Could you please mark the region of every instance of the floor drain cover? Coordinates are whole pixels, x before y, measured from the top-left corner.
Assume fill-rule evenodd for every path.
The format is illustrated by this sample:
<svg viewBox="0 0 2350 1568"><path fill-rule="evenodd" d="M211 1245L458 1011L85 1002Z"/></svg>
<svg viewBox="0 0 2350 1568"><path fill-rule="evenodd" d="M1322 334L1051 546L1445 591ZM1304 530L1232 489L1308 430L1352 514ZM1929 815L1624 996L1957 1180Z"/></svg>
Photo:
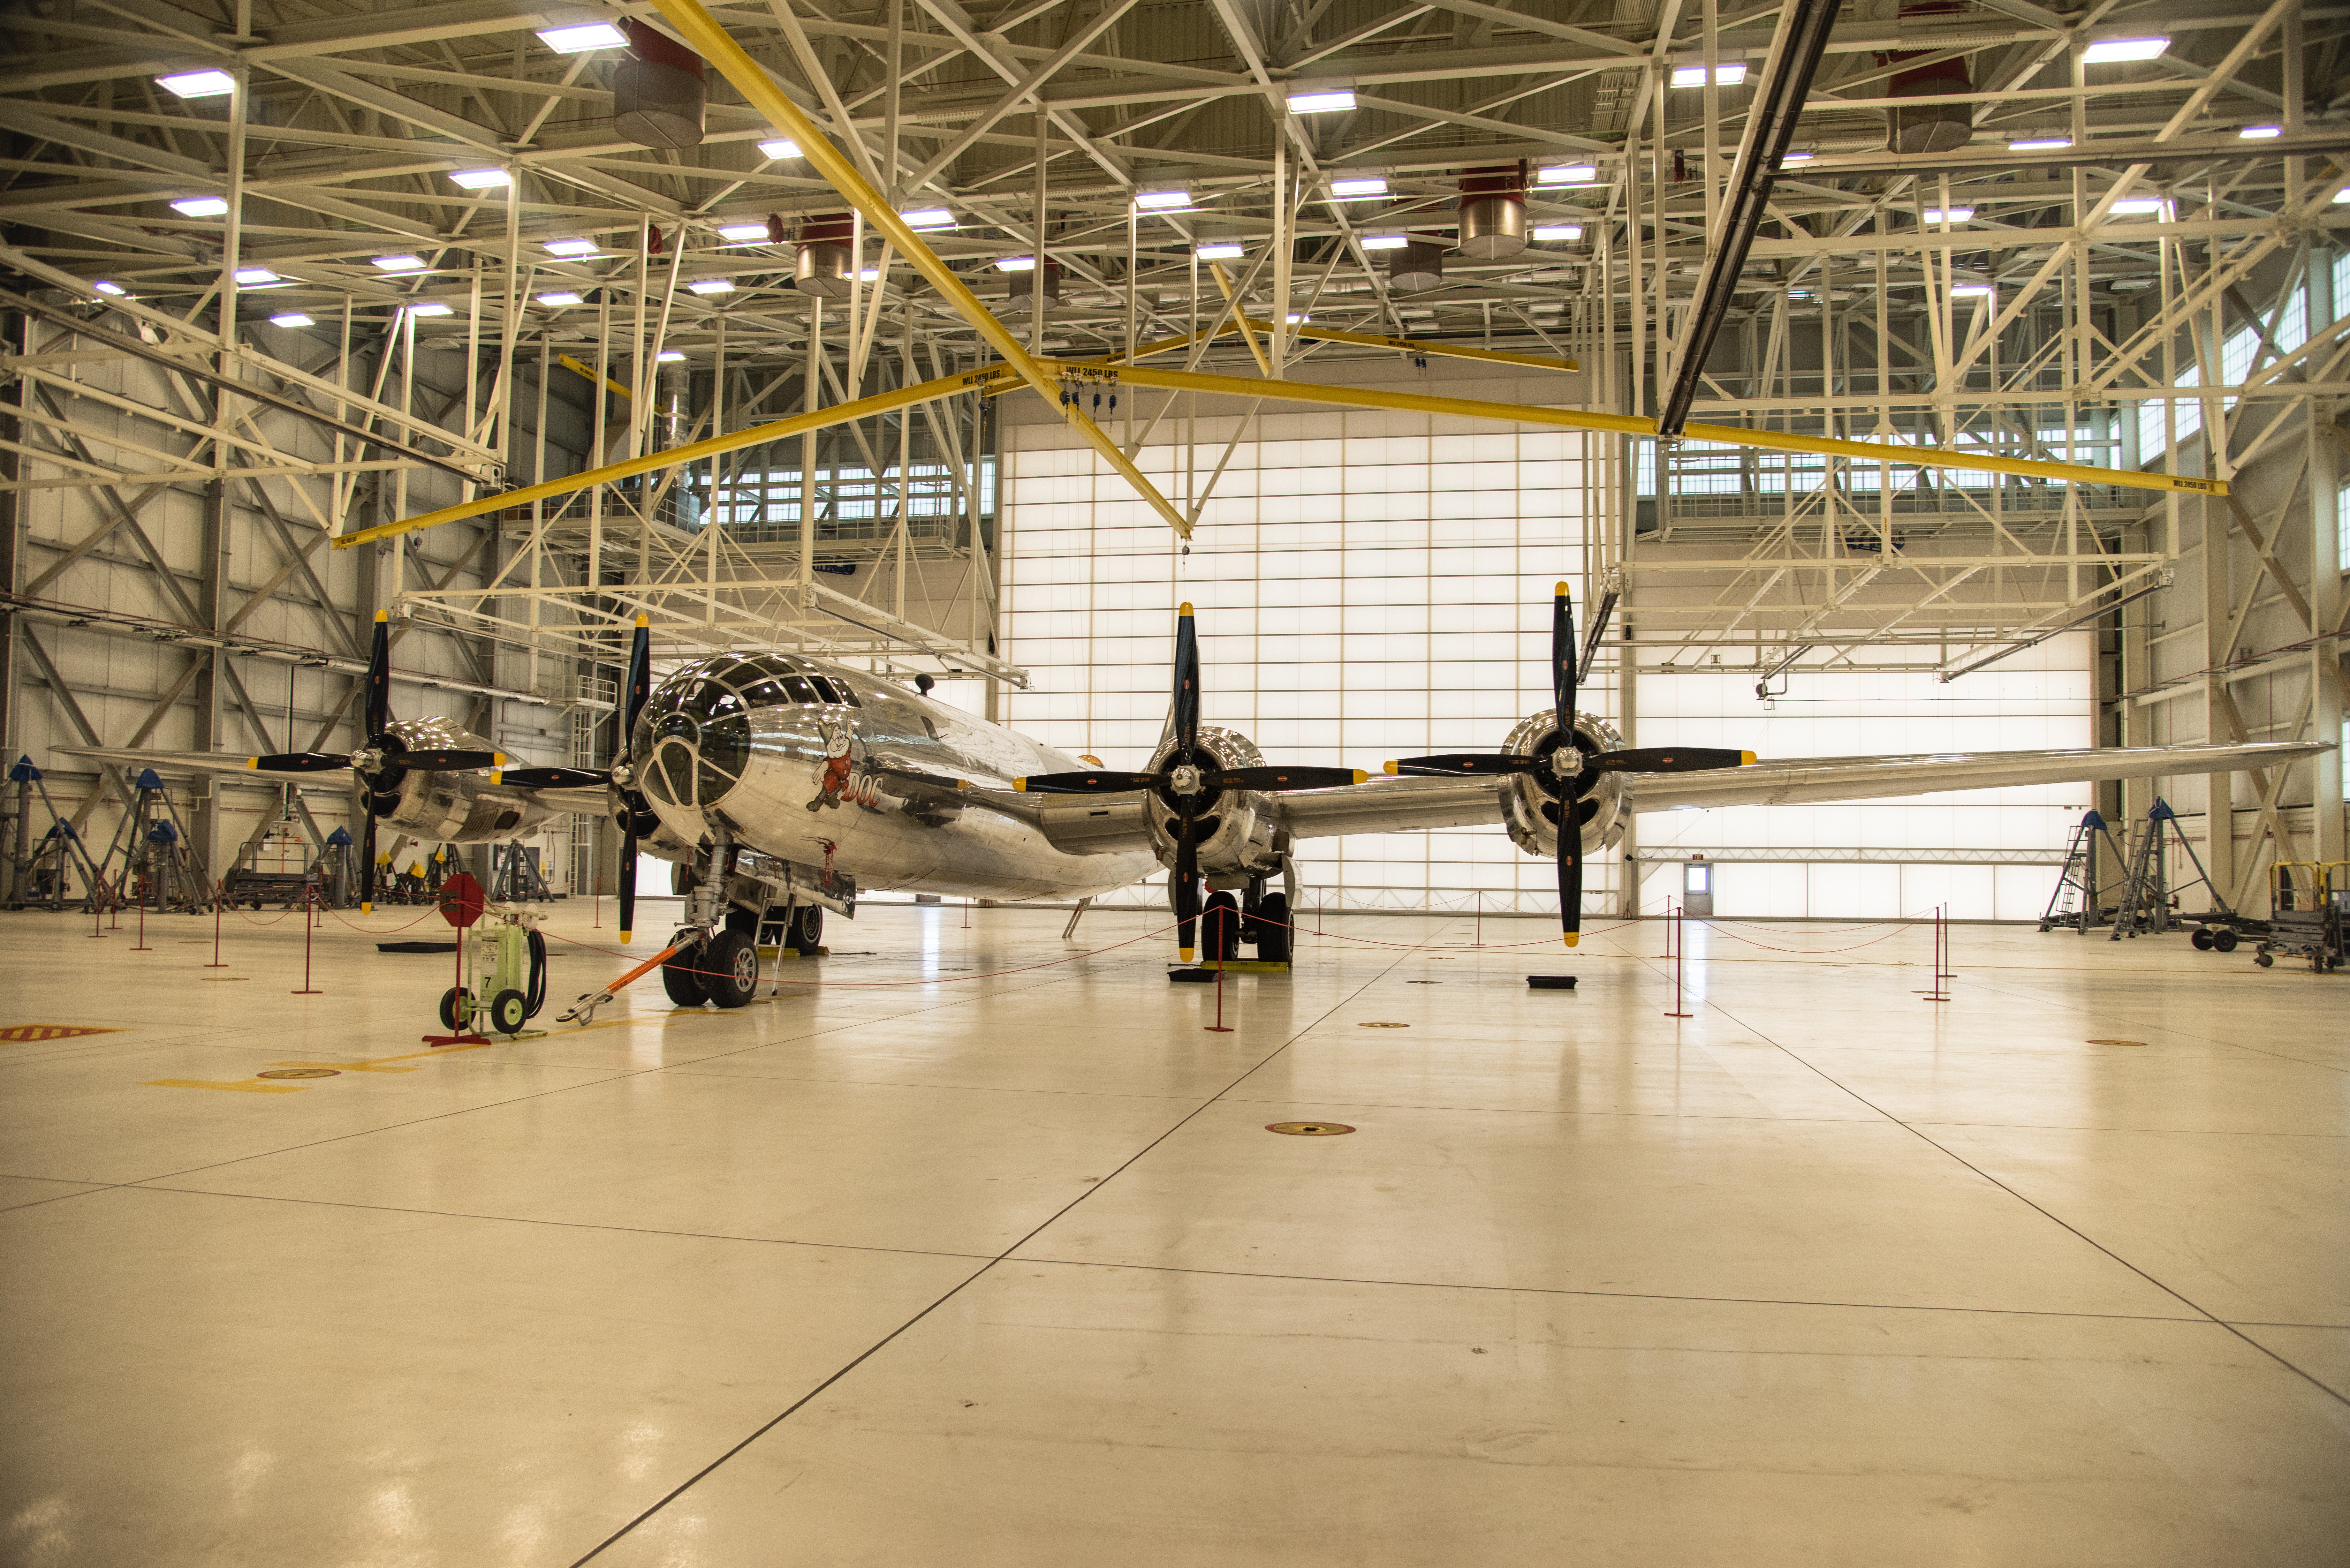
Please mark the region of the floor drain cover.
<svg viewBox="0 0 2350 1568"><path fill-rule="evenodd" d="M1442 981L1434 980L1408 980L1405 983L1419 984L1433 984L1443 983Z"/></svg>
<svg viewBox="0 0 2350 1568"><path fill-rule="evenodd" d="M2087 1044L2114 1046L2145 1046L2147 1043L2139 1040L2108 1038L2087 1040Z"/></svg>
<svg viewBox="0 0 2350 1568"><path fill-rule="evenodd" d="M1331 1122L1311 1121L1268 1123L1264 1129L1274 1133L1293 1136L1334 1136L1352 1133L1357 1129L1351 1126Z"/></svg>
<svg viewBox="0 0 2350 1568"><path fill-rule="evenodd" d="M1375 1028L1408 1028L1411 1026L1408 1023L1396 1022L1363 1022L1357 1023L1357 1027Z"/></svg>
<svg viewBox="0 0 2350 1568"><path fill-rule="evenodd" d="M259 1078L274 1080L293 1079L311 1079L339 1075L339 1070L317 1068L270 1069L255 1075Z"/></svg>

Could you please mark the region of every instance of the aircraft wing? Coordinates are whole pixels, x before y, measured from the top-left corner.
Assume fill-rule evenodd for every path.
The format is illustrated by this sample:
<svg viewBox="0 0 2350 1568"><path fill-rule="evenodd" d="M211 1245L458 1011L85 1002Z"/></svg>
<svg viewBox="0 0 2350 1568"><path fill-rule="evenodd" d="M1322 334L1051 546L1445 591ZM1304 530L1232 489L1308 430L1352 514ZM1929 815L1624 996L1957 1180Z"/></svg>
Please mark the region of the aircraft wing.
<svg viewBox="0 0 2350 1568"><path fill-rule="evenodd" d="M1951 791L2247 770L2280 765L2333 749L2328 743L2254 742L1992 753L1953 753L1766 761L1744 767L1672 774L1636 775L1632 782L1634 808L1640 812L1696 807L1834 802Z"/></svg>
<svg viewBox="0 0 2350 1568"><path fill-rule="evenodd" d="M1733 768L1680 774L1632 775L1632 805L1637 812L1773 804L1809 804L2012 786L2260 769L2296 761L2333 749L2329 743L2252 742L2147 747L1787 759ZM1355 834L1430 829L1501 821L1502 780L1383 776L1359 785L1283 794L1276 807L1292 836L1302 839Z"/></svg>

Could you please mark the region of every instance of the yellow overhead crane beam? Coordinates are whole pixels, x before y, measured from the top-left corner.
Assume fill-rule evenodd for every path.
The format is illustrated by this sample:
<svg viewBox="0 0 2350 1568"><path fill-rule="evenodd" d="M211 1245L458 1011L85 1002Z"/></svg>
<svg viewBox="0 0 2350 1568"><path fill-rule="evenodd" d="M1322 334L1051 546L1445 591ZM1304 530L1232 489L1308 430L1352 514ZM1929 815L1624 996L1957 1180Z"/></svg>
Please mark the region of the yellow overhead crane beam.
<svg viewBox="0 0 2350 1568"><path fill-rule="evenodd" d="M600 379L596 371L569 354L557 355L557 362L561 367L577 374L593 383ZM632 400L633 394L630 388L608 376L599 378L605 387L617 395Z"/></svg>
<svg viewBox="0 0 2350 1568"><path fill-rule="evenodd" d="M1579 360L1560 359L1315 327L1309 324L1292 327L1290 336L1392 349L1414 354L1517 365L1552 371L1570 372L1581 369ZM1145 342L1135 348L1131 358L1139 360L1191 346L1211 334L1205 331ZM1265 319L1243 317L1248 327L1270 335L1272 324ZM1121 352L1090 363L1117 365L1127 362L1128 357ZM1235 323L1225 323L1212 336L1226 336L1241 330Z"/></svg>
<svg viewBox="0 0 2350 1568"><path fill-rule="evenodd" d="M688 45L716 67L771 126L797 143L802 156L911 264L1039 395L1056 400L1067 422L1180 535L1189 537L1191 524L1089 417L1065 399L1052 371L1035 359L1019 341L791 100L777 83L696 0L655 0L656 6ZM1041 304L1044 258L1040 254L1037 297Z"/></svg>
<svg viewBox="0 0 2350 1568"><path fill-rule="evenodd" d="M1024 379L1011 366L996 366L935 379L521 488L339 536L332 542L338 548L470 518L819 429L967 392L993 395L1018 389ZM1051 376L1107 373L1128 384L1234 397L1391 410L1654 438L1656 422L1650 418L1349 387L1164 369L1097 360L1036 362ZM1682 432L1688 440L1918 467L1938 467L2148 491L2226 495L2225 482L1935 448L1866 442L1692 421Z"/></svg>

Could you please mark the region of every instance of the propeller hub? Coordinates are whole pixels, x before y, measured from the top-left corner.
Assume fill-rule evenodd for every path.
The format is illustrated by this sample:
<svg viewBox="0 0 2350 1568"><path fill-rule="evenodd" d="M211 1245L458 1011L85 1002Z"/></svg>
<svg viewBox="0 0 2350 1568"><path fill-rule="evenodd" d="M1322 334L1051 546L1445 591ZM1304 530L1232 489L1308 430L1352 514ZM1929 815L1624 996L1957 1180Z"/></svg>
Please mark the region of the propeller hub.
<svg viewBox="0 0 2350 1568"><path fill-rule="evenodd" d="M1178 794L1188 796L1202 794L1205 790L1201 770L1194 764L1178 764L1169 772L1170 787Z"/></svg>
<svg viewBox="0 0 2350 1568"><path fill-rule="evenodd" d="M363 747L350 753L349 762L354 770L362 773L372 774L380 771L384 754L380 750L373 747Z"/></svg>
<svg viewBox="0 0 2350 1568"><path fill-rule="evenodd" d="M624 789L632 787L635 778L633 768L628 762L615 762L609 771L609 778L613 784Z"/></svg>
<svg viewBox="0 0 2350 1568"><path fill-rule="evenodd" d="M1586 761L1580 747L1570 743L1562 743L1552 752L1549 760L1549 766L1555 776L1564 781L1572 781L1585 770Z"/></svg>

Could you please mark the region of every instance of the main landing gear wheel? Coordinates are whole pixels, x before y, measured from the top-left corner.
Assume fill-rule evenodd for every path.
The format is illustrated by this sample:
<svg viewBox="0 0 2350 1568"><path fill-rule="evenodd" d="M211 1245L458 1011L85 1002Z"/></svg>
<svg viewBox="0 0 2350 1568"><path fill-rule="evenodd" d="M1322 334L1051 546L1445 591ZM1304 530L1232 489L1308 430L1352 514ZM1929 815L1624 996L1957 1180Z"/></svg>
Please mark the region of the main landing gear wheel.
<svg viewBox="0 0 2350 1568"><path fill-rule="evenodd" d="M700 971L708 967L703 961L709 944L703 943L684 948L662 965L661 973L664 992L671 1002L680 1008L699 1007L710 999L707 977Z"/></svg>
<svg viewBox="0 0 2350 1568"><path fill-rule="evenodd" d="M511 1035L520 1032L529 1016L527 1001L521 992L510 989L499 992L490 1001L489 1014L492 1025L499 1033Z"/></svg>
<svg viewBox="0 0 2350 1568"><path fill-rule="evenodd" d="M1240 914L1237 901L1228 891L1210 894L1202 911L1201 961L1206 963L1237 961L1240 931Z"/></svg>
<svg viewBox="0 0 2350 1568"><path fill-rule="evenodd" d="M2214 948L2215 939L2213 932L2209 928L2199 928L2190 934L2190 945L2198 950L2208 951Z"/></svg>
<svg viewBox="0 0 2350 1568"><path fill-rule="evenodd" d="M2213 950L2223 954L2235 950L2239 944L2239 936L2232 929L2223 929L2212 934L2211 946Z"/></svg>
<svg viewBox="0 0 2350 1568"><path fill-rule="evenodd" d="M754 940L740 931L723 931L702 950L701 978L710 1000L721 1008L738 1008L747 1005L754 997L759 977L759 956Z"/></svg>
<svg viewBox="0 0 2350 1568"><path fill-rule="evenodd" d="M1288 901L1284 894L1270 894L1262 900L1254 921L1256 955L1261 961L1285 962L1290 961L1293 950L1293 932L1289 928L1292 918Z"/></svg>
<svg viewBox="0 0 2350 1568"><path fill-rule="evenodd" d="M440 1003L439 1015L445 1029L453 1033L461 1033L471 1021L473 1011L473 1001L469 992L452 987L442 994Z"/></svg>
<svg viewBox="0 0 2350 1568"><path fill-rule="evenodd" d="M821 944L825 912L822 907L810 905L795 908L790 914L785 929L784 945L791 948L804 956L813 954Z"/></svg>

